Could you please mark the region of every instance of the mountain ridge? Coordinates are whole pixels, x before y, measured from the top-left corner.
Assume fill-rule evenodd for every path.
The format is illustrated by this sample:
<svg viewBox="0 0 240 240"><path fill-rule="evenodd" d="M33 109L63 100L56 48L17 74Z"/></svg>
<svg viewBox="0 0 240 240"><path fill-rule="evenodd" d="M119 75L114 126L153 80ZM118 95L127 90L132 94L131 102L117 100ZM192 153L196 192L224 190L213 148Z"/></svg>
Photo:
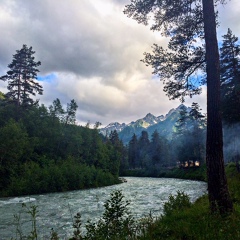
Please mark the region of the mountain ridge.
<svg viewBox="0 0 240 240"><path fill-rule="evenodd" d="M190 111L191 107L187 107L183 104L181 104L176 108L174 108L170 109L166 115L161 115L157 116L157 117L150 113L147 113L145 117L138 119L127 124L125 123L114 122L109 124L105 127L100 129L100 133L104 135L105 136L109 136L110 132L115 130L119 133L119 137L125 144L129 142L133 135L134 133L138 137L141 135L142 131L147 131L149 136L150 137L156 129L160 135L164 136L169 139L171 138L174 131L174 126L177 120L179 119L180 115L180 110L183 106L184 107L189 111Z"/></svg>

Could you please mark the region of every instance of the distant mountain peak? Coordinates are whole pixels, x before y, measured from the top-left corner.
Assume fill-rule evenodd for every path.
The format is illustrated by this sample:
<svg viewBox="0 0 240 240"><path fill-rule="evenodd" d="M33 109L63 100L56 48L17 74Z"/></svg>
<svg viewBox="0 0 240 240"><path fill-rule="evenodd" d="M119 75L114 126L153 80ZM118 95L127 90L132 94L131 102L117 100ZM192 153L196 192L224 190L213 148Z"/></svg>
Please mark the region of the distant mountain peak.
<svg viewBox="0 0 240 240"><path fill-rule="evenodd" d="M144 117L146 118L155 117L153 114L149 113Z"/></svg>
<svg viewBox="0 0 240 240"><path fill-rule="evenodd" d="M109 124L108 123L107 127L116 126L122 125L118 122L113 122Z"/></svg>
<svg viewBox="0 0 240 240"><path fill-rule="evenodd" d="M150 113L148 113L142 120L149 124L150 125L152 125L158 123L159 119L157 117Z"/></svg>
<svg viewBox="0 0 240 240"><path fill-rule="evenodd" d="M161 115L157 117L155 116L151 113L147 113L146 116L135 121L133 121L127 124L123 123L121 124L117 122L115 122L111 123L104 128L100 129L100 132L104 135L109 135L112 131L116 130L119 134L120 139L122 139L125 143L129 142L129 141L134 133L138 136L140 136L143 130L148 132L150 137L150 135L155 131L153 130L157 130L161 135L171 137L173 130L174 125L177 120L179 117L179 113L182 107L184 107L188 110L192 108L187 107L183 104L181 104L176 108L174 108L169 111L165 116Z"/></svg>
<svg viewBox="0 0 240 240"><path fill-rule="evenodd" d="M190 111L191 108L184 105L185 104L180 104L177 108L173 108L166 114L165 119L169 117L172 113L178 112L183 108L184 108L188 111Z"/></svg>
<svg viewBox="0 0 240 240"><path fill-rule="evenodd" d="M165 118L165 116L163 115L161 115L157 117L159 120L159 121L163 121Z"/></svg>
<svg viewBox="0 0 240 240"><path fill-rule="evenodd" d="M187 108L184 104L180 104L176 109L185 108Z"/></svg>
<svg viewBox="0 0 240 240"><path fill-rule="evenodd" d="M105 127L100 129L100 132L104 135L108 135L112 132L111 131L117 130L115 131L120 132L124 127L125 129L126 125L125 123L120 124L119 122L113 122L109 124Z"/></svg>

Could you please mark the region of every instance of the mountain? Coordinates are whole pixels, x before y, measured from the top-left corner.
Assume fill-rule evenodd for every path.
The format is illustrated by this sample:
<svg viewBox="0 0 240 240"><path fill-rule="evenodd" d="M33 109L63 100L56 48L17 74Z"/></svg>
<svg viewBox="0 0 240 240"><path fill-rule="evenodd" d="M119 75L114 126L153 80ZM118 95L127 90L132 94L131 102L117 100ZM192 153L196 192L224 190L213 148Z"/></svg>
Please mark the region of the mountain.
<svg viewBox="0 0 240 240"><path fill-rule="evenodd" d="M120 139L126 144L130 141L134 133L135 133L138 138L141 135L142 131L147 131L150 138L154 131L157 130L161 136L164 136L169 139L171 138L173 133L175 130L174 126L180 115L180 110L183 106L184 107L189 111L192 109L186 106L182 104L175 109L174 108L169 111L165 116L161 115L157 117L150 113L149 113L144 117L128 124L123 123L121 124L117 122L113 123L111 123L104 128L101 128L100 131L103 135L109 135L111 131L117 130Z"/></svg>
<svg viewBox="0 0 240 240"><path fill-rule="evenodd" d="M122 131L126 126L126 124L124 123L121 124L117 122L115 122L108 124L105 128L101 128L100 131L105 137L107 135L108 136L111 132L112 131L116 130L118 132Z"/></svg>

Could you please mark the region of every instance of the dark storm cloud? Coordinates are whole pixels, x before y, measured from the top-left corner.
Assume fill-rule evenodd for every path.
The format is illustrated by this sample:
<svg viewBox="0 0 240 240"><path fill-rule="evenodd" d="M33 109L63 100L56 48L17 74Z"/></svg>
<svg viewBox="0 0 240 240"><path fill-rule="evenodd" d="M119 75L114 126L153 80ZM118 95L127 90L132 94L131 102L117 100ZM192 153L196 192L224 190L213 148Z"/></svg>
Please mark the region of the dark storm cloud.
<svg viewBox="0 0 240 240"><path fill-rule="evenodd" d="M141 32L131 34L131 31L128 32L124 25L116 19L113 19L113 15L106 16L102 16L98 10L88 1L83 0L79 1L40 0L40 1L24 0L13 1L12 5L9 4L9 13L12 21L2 31L8 32L7 37L2 41L6 43L10 39L12 39L7 51L5 50L3 55L6 56L12 51L21 47L23 43L31 45L36 52L36 57L42 61L41 70L43 74L54 71L69 72L87 77L98 76L100 75L105 78L112 78L115 73L122 70L130 59L126 59L128 53L124 53L126 44L130 45L137 41L137 35L142 38ZM132 34L136 34L134 40ZM5 62L9 59L4 59Z"/></svg>

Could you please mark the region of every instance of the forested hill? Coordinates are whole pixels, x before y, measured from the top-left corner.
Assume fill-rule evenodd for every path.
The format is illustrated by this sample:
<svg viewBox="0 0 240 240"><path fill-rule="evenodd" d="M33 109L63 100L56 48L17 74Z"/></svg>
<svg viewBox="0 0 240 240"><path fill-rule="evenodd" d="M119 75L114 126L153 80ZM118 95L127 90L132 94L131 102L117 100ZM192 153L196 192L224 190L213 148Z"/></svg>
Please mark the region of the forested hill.
<svg viewBox="0 0 240 240"><path fill-rule="evenodd" d="M7 104L4 100L0 100L0 149L1 155L0 176L0 196L20 195L70 190L102 186L112 184L118 182L118 177L120 158L119 150L109 141L107 141L100 137L98 130L66 123L70 116L67 112L61 114L57 111L56 103L61 106L60 101L55 101L51 107L47 109L44 105L38 106L32 106L26 110L21 108L19 110L14 104ZM19 120L19 113L21 116Z"/></svg>
<svg viewBox="0 0 240 240"><path fill-rule="evenodd" d="M113 141L105 139L99 135L97 128L99 124L97 122L94 129L76 125L76 113L78 106L74 99L68 103L66 109L63 109L61 102L58 98L48 107L39 104L34 96L37 94L43 95L43 88L37 80L38 67L42 63L39 61L35 61L33 56L35 52L29 47L23 45L22 49L16 51L12 62L7 66L11 69L5 75L0 77L0 80L6 81L8 85L6 93L0 93L0 196L7 196L32 194L81 189L102 186L118 183L119 168L121 155L119 146L114 145Z"/></svg>

